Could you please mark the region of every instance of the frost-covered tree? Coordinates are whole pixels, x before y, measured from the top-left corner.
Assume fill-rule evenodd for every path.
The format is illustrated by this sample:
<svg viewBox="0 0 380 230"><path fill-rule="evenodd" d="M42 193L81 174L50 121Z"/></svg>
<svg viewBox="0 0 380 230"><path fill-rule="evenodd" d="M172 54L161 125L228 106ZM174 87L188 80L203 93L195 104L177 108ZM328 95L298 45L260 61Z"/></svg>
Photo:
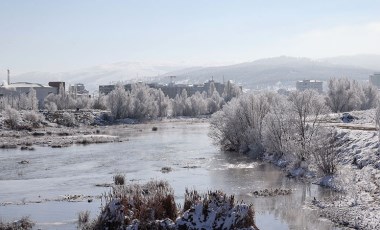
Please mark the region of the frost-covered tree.
<svg viewBox="0 0 380 230"><path fill-rule="evenodd" d="M51 105L51 103L55 103L57 107L58 110L72 109L76 109L77 103L75 99L69 94L64 91L63 87L62 85L59 91L59 94L49 94L44 100L45 108L47 108L47 105Z"/></svg>
<svg viewBox="0 0 380 230"><path fill-rule="evenodd" d="M168 97L164 95L164 94L161 89L159 89L153 91L154 97L155 102L156 100L157 106L158 117L166 117L168 114L168 112L170 101Z"/></svg>
<svg viewBox="0 0 380 230"><path fill-rule="evenodd" d="M374 86L368 83L366 83L361 85L360 104L360 109L363 110L371 109L376 107L378 98L378 89Z"/></svg>
<svg viewBox="0 0 380 230"><path fill-rule="evenodd" d="M155 100L154 93L153 94L154 89L150 89L149 87L144 84L134 84L133 83L131 92L132 102L132 111L133 111L130 117L139 119L144 118L154 118L158 116L158 113L157 104Z"/></svg>
<svg viewBox="0 0 380 230"><path fill-rule="evenodd" d="M210 82L210 84L208 92L208 96L211 97L214 93L216 90L216 88L214 82L212 82L214 81Z"/></svg>
<svg viewBox="0 0 380 230"><path fill-rule="evenodd" d="M172 102L172 110L173 116L182 116L186 113L185 110L189 110L189 105L186 105L188 100L187 99L187 92L184 88L179 96L178 93Z"/></svg>
<svg viewBox="0 0 380 230"><path fill-rule="evenodd" d="M262 135L264 119L270 110L271 95L266 93L257 95L247 94L232 100L224 106L222 110L214 114L211 119L211 129L210 134L211 138L225 150L238 151L246 152L247 151L252 150L257 154L262 153L264 149L262 143Z"/></svg>
<svg viewBox="0 0 380 230"><path fill-rule="evenodd" d="M105 95L101 94L99 95L95 98L93 99L92 106L93 109L106 110L107 108L107 97Z"/></svg>
<svg viewBox="0 0 380 230"><path fill-rule="evenodd" d="M112 116L116 119L120 119L128 117L129 108L131 100L129 95L125 90L124 86L120 83L118 83L115 88L108 96L108 106L111 112Z"/></svg>
<svg viewBox="0 0 380 230"><path fill-rule="evenodd" d="M228 102L233 98L236 97L240 96L242 93L240 87L230 81L227 81L227 82L224 89L223 95L222 95L225 101Z"/></svg>
<svg viewBox="0 0 380 230"><path fill-rule="evenodd" d="M78 109L87 109L92 107L93 101L90 97L86 96L80 96L75 99L75 107Z"/></svg>
<svg viewBox="0 0 380 230"><path fill-rule="evenodd" d="M311 149L311 145L314 141L315 135L320 126L320 122L324 119L329 110L324 101L322 97L316 91L312 90L307 90L302 92L298 91L293 92L289 95L288 99L290 103L289 106L292 116L292 126L294 130L295 139L297 144L295 154L299 161L303 161L308 159L310 155Z"/></svg>
<svg viewBox="0 0 380 230"><path fill-rule="evenodd" d="M361 89L359 85L356 81L350 80L346 78L340 78L338 79L334 78L329 80L328 87L328 91L327 93L326 102L333 112L342 112L351 111L360 107L360 91Z"/></svg>
<svg viewBox="0 0 380 230"><path fill-rule="evenodd" d="M224 100L219 94L219 93L215 90L211 96L211 97L207 99L207 105L208 113L211 114L216 113L214 112L219 111L224 104Z"/></svg>
<svg viewBox="0 0 380 230"><path fill-rule="evenodd" d="M28 95L28 103L29 101L28 109L33 110L37 110L39 105L38 106L38 101L37 97L36 90L32 88L30 88Z"/></svg>
<svg viewBox="0 0 380 230"><path fill-rule="evenodd" d="M283 96L278 95L273 98L270 110L264 121L264 131L263 138L265 148L267 152L273 154L278 158L291 153L294 146L295 145L293 135L294 135L292 121L293 123L293 113L290 108L291 108L290 102Z"/></svg>

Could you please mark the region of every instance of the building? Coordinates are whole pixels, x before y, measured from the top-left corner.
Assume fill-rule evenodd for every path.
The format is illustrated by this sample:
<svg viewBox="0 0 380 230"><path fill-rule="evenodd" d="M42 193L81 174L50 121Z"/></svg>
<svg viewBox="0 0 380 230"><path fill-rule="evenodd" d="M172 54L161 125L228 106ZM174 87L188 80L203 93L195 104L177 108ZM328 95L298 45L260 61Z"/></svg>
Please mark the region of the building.
<svg viewBox="0 0 380 230"><path fill-rule="evenodd" d="M58 92L58 88L40 84L36 83L20 82L15 82L17 83L5 84L1 86L0 87L0 97L9 96L19 96L22 94L28 94L31 88L33 88L36 92L36 96L40 107L43 105L45 97L50 94L52 93L57 94Z"/></svg>
<svg viewBox="0 0 380 230"><path fill-rule="evenodd" d="M324 92L323 91L323 82L318 80L301 80L296 82L296 89L299 91L303 91L308 89L315 90L320 93Z"/></svg>
<svg viewBox="0 0 380 230"><path fill-rule="evenodd" d="M57 93L59 94L61 93L60 90L61 86L63 90L64 93L65 91L65 82L58 81L60 82L49 82L48 85L52 87L54 87L58 89Z"/></svg>
<svg viewBox="0 0 380 230"><path fill-rule="evenodd" d="M74 97L79 96L88 96L89 92L85 87L83 83L78 83L74 85L69 87L69 92L70 94L76 96Z"/></svg>
<svg viewBox="0 0 380 230"><path fill-rule="evenodd" d="M155 83L151 83L145 84L151 88L157 89L161 89L164 94L170 98L174 98L177 96L175 95L180 95L184 89L187 91L187 95L190 96L194 95L197 92L208 92L212 83L214 84L215 88L216 91L221 95L223 94L225 86L225 84L217 82L212 81L214 80L209 80L209 81L203 84L194 84L190 85L186 84L174 84L172 81L170 84L166 85ZM100 85L99 88L99 93L102 94L106 95L110 93L111 91L115 89L115 85ZM130 91L132 87L132 84L125 84L124 87L126 91Z"/></svg>
<svg viewBox="0 0 380 230"><path fill-rule="evenodd" d="M379 90L380 88L380 72L378 72L374 73L375 74L369 76L369 82L373 85L377 87Z"/></svg>

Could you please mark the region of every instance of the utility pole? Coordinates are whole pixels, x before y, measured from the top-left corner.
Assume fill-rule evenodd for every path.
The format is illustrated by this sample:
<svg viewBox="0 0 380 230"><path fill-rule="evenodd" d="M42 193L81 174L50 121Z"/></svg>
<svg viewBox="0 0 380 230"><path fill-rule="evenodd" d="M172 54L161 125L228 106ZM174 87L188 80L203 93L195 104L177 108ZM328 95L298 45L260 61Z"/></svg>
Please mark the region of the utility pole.
<svg viewBox="0 0 380 230"><path fill-rule="evenodd" d="M10 71L11 70L7 69L7 84L10 85Z"/></svg>

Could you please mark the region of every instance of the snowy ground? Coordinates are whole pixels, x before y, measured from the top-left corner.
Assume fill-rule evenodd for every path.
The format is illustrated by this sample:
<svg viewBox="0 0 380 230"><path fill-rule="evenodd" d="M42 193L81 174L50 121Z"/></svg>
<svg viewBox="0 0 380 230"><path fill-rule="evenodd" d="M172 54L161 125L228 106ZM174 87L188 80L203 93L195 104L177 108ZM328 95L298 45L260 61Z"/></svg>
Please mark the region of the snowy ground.
<svg viewBox="0 0 380 230"><path fill-rule="evenodd" d="M313 201L313 205L320 208L321 215L345 226L360 229L380 229L380 166L379 137L375 127L374 116L376 115L374 110L358 111L350 112L350 114L356 117L351 123L343 123L339 118L342 114L331 115L332 120L328 121L328 125L337 127L343 144L338 148L339 154L339 170L338 175L333 178L322 178L324 184L334 187L342 192L331 200Z"/></svg>

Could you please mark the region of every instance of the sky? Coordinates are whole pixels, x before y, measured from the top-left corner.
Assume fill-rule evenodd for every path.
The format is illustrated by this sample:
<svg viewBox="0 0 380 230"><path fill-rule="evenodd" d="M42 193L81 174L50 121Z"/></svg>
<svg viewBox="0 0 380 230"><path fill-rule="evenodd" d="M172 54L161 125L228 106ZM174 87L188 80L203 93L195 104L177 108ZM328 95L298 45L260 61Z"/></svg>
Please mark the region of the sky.
<svg viewBox="0 0 380 230"><path fill-rule="evenodd" d="M73 70L104 64L124 61L208 66L252 61L257 59L284 55L299 57L319 58L335 56L361 54L380 54L380 1L376 0L277 0L122 0L22 0L0 0L0 72L9 68L16 74L34 71L49 71L53 72Z"/></svg>

